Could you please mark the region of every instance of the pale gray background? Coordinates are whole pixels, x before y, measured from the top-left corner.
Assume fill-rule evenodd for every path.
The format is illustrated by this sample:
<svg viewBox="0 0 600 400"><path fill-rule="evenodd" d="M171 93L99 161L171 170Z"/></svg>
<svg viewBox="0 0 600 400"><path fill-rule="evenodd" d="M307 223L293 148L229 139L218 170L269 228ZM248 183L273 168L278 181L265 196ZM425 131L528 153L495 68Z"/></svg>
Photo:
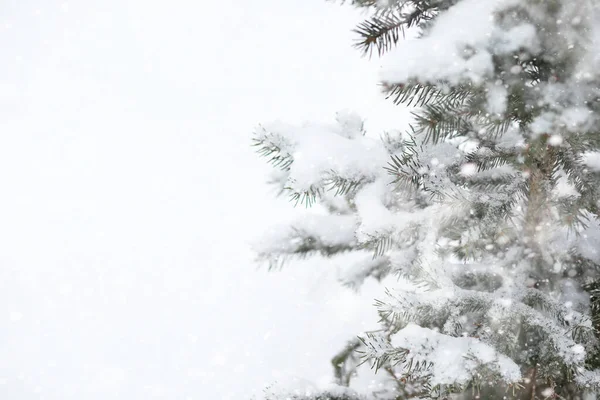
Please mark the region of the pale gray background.
<svg viewBox="0 0 600 400"><path fill-rule="evenodd" d="M374 131L393 124L401 114L381 99L376 84L377 62L366 61L352 47L351 29L361 16L354 10L321 0L171 0L81 0L64 2L51 0L2 0L0 10L0 399L248 399L265 384L291 376L301 376L323 384L329 380L329 358L347 339L376 320L371 305L376 285L369 285L359 296L334 284L336 266L329 263L293 265L279 274L257 269L248 245L267 225L294 214L289 203L274 200L264 181L267 169L249 148L251 130L259 121L331 121L336 111L346 107L363 113Z"/></svg>

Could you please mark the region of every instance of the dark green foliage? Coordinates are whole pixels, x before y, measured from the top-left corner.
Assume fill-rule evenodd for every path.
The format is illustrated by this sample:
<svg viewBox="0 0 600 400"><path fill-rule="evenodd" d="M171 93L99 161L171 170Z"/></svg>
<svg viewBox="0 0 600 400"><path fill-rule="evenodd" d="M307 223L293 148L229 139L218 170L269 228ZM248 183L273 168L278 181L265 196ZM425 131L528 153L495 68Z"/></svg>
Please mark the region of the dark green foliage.
<svg viewBox="0 0 600 400"><path fill-rule="evenodd" d="M376 8L375 15L357 26L355 30L359 37L355 45L360 50L366 55L371 55L375 48L379 56L390 50L404 34L405 30L418 25L423 22L432 19L438 4L434 1L405 0L401 1L392 2L388 7ZM374 2L364 2L373 8L378 4Z"/></svg>
<svg viewBox="0 0 600 400"><path fill-rule="evenodd" d="M400 15L390 14L390 15L374 17L359 24L355 31L360 37L355 46L360 49L366 54L370 56L375 46L377 53L381 55L392 47L404 33L405 24L403 19Z"/></svg>
<svg viewBox="0 0 600 400"><path fill-rule="evenodd" d="M590 301L591 317L595 335L598 341L600 338L600 280L595 280L584 285L584 289L590 294ZM596 350L588 354L586 361L590 368L600 368L600 351Z"/></svg>
<svg viewBox="0 0 600 400"><path fill-rule="evenodd" d="M411 84L383 84L382 86L387 98L391 99L396 105L401 105L419 107L431 104L437 105L442 104L446 104L450 106L455 106L463 103L473 92L469 87L441 88L437 85L416 83Z"/></svg>
<svg viewBox="0 0 600 400"><path fill-rule="evenodd" d="M394 177L393 181L391 183L402 187L405 189L409 189L413 187L417 188L421 186L423 173L422 169L423 167L419 161L418 157L419 147L413 136L410 139L403 141L403 151L402 155L392 155L387 167L383 167L388 173ZM412 134L414 136L414 128Z"/></svg>
<svg viewBox="0 0 600 400"><path fill-rule="evenodd" d="M390 291L376 301L381 329L363 335L360 342L352 342L332 360L338 384L348 385L354 369L353 351L362 351L363 360L395 382L400 394L412 384L420 398L445 399L460 393L460 399L483 398L541 399L545 389L551 389L558 399L580 400L586 391L600 381L600 267L588 243L599 235L600 173L586 164L587 152L600 152L598 76L587 82L575 72L589 36L573 22L572 36L562 35L556 15L572 12L569 1L523 1L496 13L489 23L502 27L501 32L523 25L534 30L539 44L506 50L492 39L482 47L469 47L465 58L488 51L491 67L475 79L460 75L436 79L427 74L403 77L408 81L382 83L386 96L395 104L415 108L410 132L394 138L388 135L382 138L390 158L385 170L389 176L389 190L381 202L383 218L408 217L400 223L382 224L374 234L367 229L350 245L332 249L319 245L318 238L306 237L297 248L297 253L331 256L346 251L372 251L374 262L363 269L365 275L379 277L391 273L406 279L422 290ZM488 363L477 366L476 372L459 384L431 385L432 361L416 361L410 350L392 346L392 337L410 324L453 338L481 344L512 361L517 371L509 381ZM373 12L355 31L358 35L356 46L365 54L382 54L393 48L410 26L418 29L422 39L437 32L428 29L437 16L459 1L451 0L393 0L384 4L373 0L355 0L350 3ZM292 195L294 201L311 206L329 191L348 200L348 213L356 213L360 225L359 201L371 178L351 181L331 175L323 179L323 185ZM258 143L274 165L289 169L293 160L274 143ZM589 127L577 121L584 112L591 114ZM477 358L466 353L465 357L477 364Z"/></svg>

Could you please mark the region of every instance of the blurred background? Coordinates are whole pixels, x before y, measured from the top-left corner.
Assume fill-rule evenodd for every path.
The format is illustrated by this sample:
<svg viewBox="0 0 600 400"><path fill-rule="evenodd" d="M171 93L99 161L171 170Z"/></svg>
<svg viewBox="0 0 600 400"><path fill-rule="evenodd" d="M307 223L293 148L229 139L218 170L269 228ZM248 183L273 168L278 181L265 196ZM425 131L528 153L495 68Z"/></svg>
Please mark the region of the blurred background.
<svg viewBox="0 0 600 400"><path fill-rule="evenodd" d="M250 245L268 226L299 214L285 198L277 199L266 184L268 166L252 152L249 135L258 123L280 119L289 122L333 120L336 111L346 108L360 112L374 135L393 126L402 116L383 100L376 85L378 62L365 60L352 46L352 28L361 18L357 10L322 0L233 0L228 2L132 0L1 0L0 5L0 307L0 399L249 399L267 384L297 376L322 384L332 379L329 360L349 338L374 324L376 316L371 306L377 285L366 285L358 294L335 284L336 266L331 262L293 263L280 272L268 272L256 263Z"/></svg>

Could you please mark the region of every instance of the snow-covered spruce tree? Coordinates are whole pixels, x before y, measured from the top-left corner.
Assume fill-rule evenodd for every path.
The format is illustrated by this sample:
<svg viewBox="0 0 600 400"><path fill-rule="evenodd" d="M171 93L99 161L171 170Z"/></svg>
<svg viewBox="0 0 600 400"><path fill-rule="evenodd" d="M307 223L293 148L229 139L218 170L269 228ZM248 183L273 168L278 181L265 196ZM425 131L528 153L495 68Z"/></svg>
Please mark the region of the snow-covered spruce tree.
<svg viewBox="0 0 600 400"><path fill-rule="evenodd" d="M351 342L333 361L338 385L348 385L357 352L396 384L395 390L371 395L375 398L587 399L600 389L599 333L600 323L600 227L598 203L600 195L600 0L353 0L354 5L371 8L374 15L358 27L359 46L366 53L387 53L380 77L392 101L417 108L410 132L384 135L377 141L365 135L360 117L341 112L332 126L270 124L255 130L254 142L276 167L273 183L299 203L320 208L291 226L275 230L259 249L261 257L278 266L287 257L317 254L331 258L342 253L356 253L358 261L345 269L344 282L358 287L366 278L394 274L412 283L412 289L388 287L376 304L381 320L379 327L361 336L361 342ZM416 39L402 40L406 27L419 31Z"/></svg>

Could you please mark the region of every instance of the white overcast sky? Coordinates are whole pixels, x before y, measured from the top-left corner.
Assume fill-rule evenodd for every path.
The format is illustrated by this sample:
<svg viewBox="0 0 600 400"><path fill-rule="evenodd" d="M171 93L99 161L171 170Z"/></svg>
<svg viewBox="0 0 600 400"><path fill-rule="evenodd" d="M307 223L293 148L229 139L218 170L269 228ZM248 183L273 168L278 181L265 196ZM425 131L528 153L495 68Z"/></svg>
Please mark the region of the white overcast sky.
<svg viewBox="0 0 600 400"><path fill-rule="evenodd" d="M377 66L352 49L352 28L360 18L357 11L321 0L164 0L1 0L0 13L0 399L99 399L248 399L265 384L295 375L323 383L330 378L329 358L351 337L374 320L369 287L359 297L334 285L335 265L298 264L276 274L257 269L247 243L272 223L290 215L291 205L274 199L264 182L267 169L249 148L251 130L257 123L272 121L331 120L338 109L349 108L362 112L374 130L391 124L401 114L383 103L375 85Z"/></svg>

